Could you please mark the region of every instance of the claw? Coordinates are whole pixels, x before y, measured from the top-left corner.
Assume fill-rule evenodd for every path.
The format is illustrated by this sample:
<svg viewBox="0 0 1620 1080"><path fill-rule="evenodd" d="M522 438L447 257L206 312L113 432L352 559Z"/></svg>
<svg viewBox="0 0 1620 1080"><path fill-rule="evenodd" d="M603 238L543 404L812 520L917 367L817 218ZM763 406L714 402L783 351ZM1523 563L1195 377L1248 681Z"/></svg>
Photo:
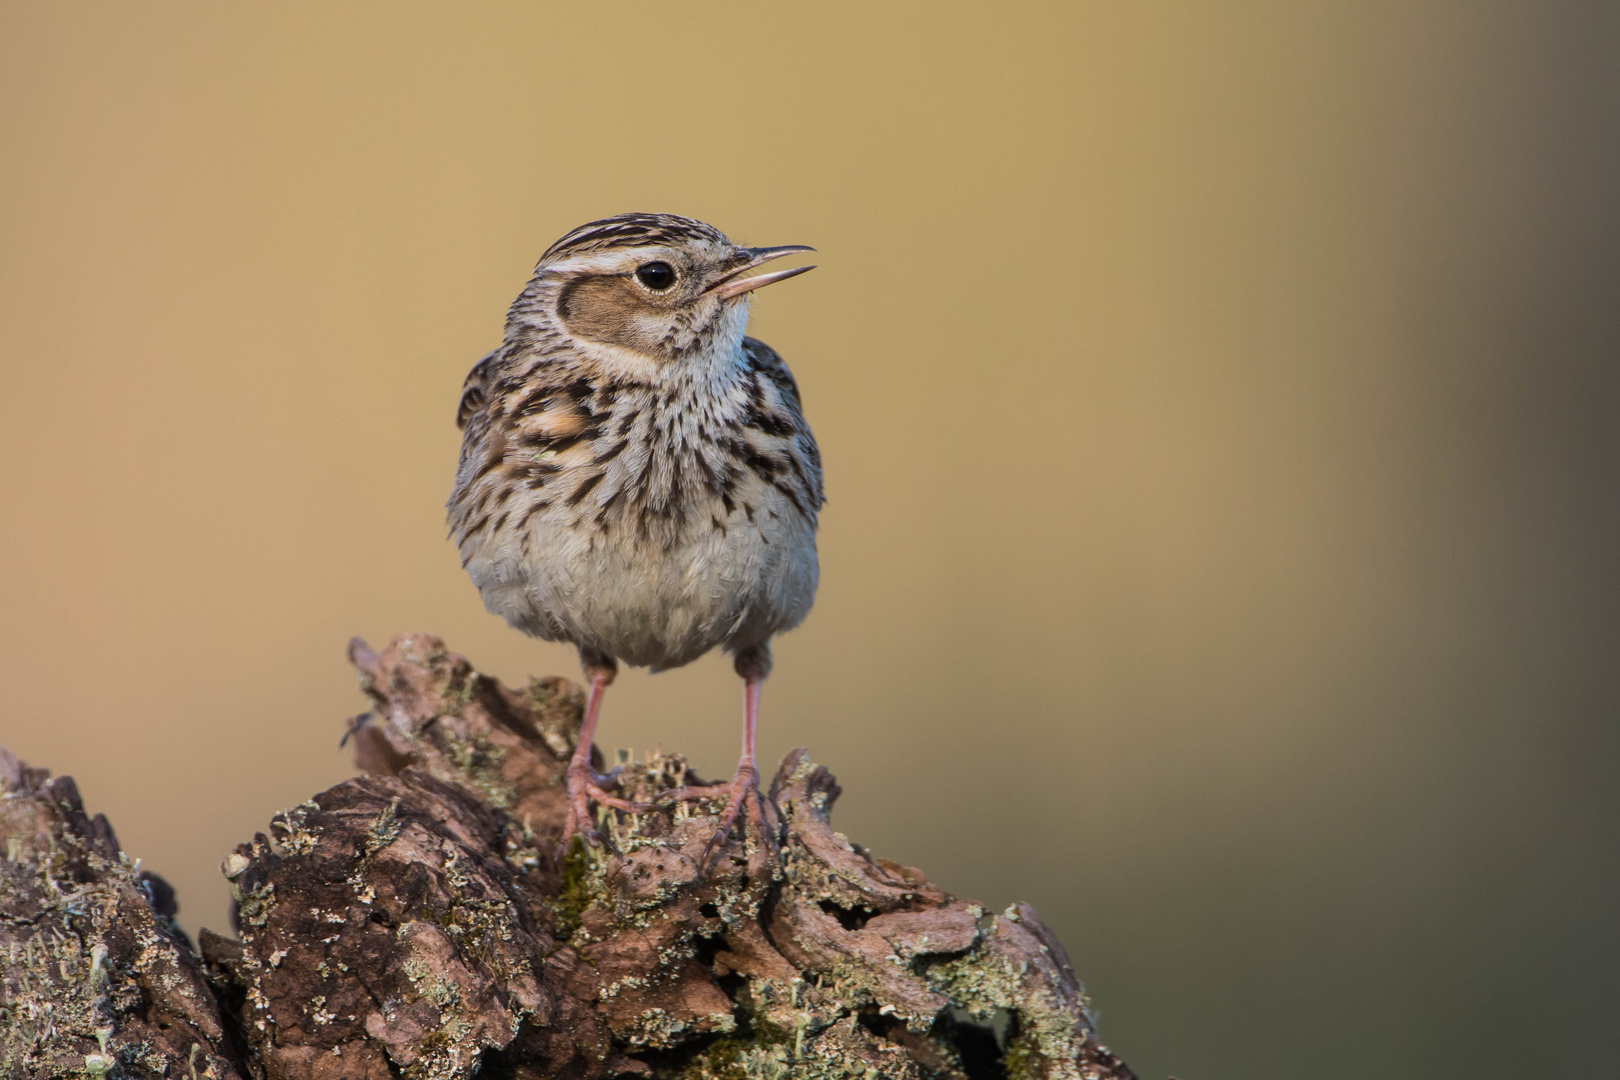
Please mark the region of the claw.
<svg viewBox="0 0 1620 1080"><path fill-rule="evenodd" d="M772 828L775 806L769 819L765 808L766 802L759 793L757 769L743 766L729 783L687 786L664 793L659 799L659 803L726 797L726 804L720 815L719 825L706 843L697 863L699 876L705 875L712 856L728 837L746 805L750 811L749 817L762 843L774 850L776 846L776 837Z"/></svg>
<svg viewBox="0 0 1620 1080"><path fill-rule="evenodd" d="M554 852L554 859L560 868L564 863L574 840L578 839L586 846L603 850L611 854L617 854L617 849L610 839L594 828L582 828L567 837L558 844Z"/></svg>
<svg viewBox="0 0 1620 1080"><path fill-rule="evenodd" d="M590 846L613 850L613 845L592 826L591 803L628 813L643 813L657 809L657 805L629 800L608 794L598 781L614 782L616 776L601 777L590 769L570 767L567 773L567 795L568 811L559 845L559 862L575 835L581 836Z"/></svg>
<svg viewBox="0 0 1620 1080"><path fill-rule="evenodd" d="M581 843L582 848L595 848L611 853L616 853L616 848L607 837L594 828L584 828L576 831L558 843L553 853L554 859L559 869L563 868L576 839Z"/></svg>

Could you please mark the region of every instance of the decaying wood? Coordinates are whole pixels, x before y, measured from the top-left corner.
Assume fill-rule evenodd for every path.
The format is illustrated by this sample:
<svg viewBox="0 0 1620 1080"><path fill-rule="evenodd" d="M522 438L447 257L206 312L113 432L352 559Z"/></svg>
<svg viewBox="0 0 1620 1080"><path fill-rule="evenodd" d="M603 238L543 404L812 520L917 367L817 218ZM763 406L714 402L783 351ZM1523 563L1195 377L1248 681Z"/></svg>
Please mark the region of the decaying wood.
<svg viewBox="0 0 1620 1080"><path fill-rule="evenodd" d="M0 1075L9 1080L52 1080L69 1077L242 1077L216 1002L190 945L173 920L175 898L166 884L124 855L105 817L87 817L73 779L29 768L0 748L0 840L6 851L0 866Z"/></svg>
<svg viewBox="0 0 1620 1080"><path fill-rule="evenodd" d="M782 822L774 841L738 830L700 875L696 861L715 826L719 803L599 817L609 849L574 847L560 865L553 855L564 814L560 779L579 726L584 695L568 679L544 679L519 692L478 673L431 635L401 637L379 655L357 641L350 649L374 707L352 730L363 774L284 812L223 862L237 910L235 939L203 932L206 983L187 947L104 826L86 822L68 780L10 767L0 821L13 841L0 903L3 985L0 1037L11 1076L84 1075L87 1060L116 1075L294 1080L495 1077L1131 1078L1130 1071L1097 1042L1079 984L1058 942L1026 904L997 914L942 892L920 872L871 855L832 830L828 817L839 786L801 750L788 756L769 788ZM692 779L682 758L658 755L620 767L619 789L644 803ZM42 1027L39 1003L58 991L82 1003ZM46 882L71 877L89 901L62 901ZM25 1052L54 1065L17 1072L12 1055Z"/></svg>

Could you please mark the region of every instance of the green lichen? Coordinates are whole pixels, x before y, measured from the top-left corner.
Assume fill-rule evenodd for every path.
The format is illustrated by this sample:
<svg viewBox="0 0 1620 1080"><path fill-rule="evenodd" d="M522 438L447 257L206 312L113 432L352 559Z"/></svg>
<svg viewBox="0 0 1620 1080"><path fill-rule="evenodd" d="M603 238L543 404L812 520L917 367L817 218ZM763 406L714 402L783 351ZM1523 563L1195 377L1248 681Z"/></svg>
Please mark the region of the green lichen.
<svg viewBox="0 0 1620 1080"><path fill-rule="evenodd" d="M0 917L0 1076L12 1080L62 1080L87 1076L174 1075L174 1048L155 1040L148 1016L155 1003L173 1013L204 1004L207 990L186 966L180 938L169 936L170 919L152 910L138 862L87 839L78 809L30 792L0 787L0 841L10 857L0 864L0 897L6 901L5 917ZM204 1050L204 1076L217 1059Z"/></svg>
<svg viewBox="0 0 1620 1080"><path fill-rule="evenodd" d="M312 811L319 811L318 805L311 800L273 815L269 824L269 838L272 850L279 855L295 855L306 854L314 849L318 837L306 827L306 816Z"/></svg>
<svg viewBox="0 0 1620 1080"><path fill-rule="evenodd" d="M95 1031L102 1025L97 1016L111 1005L103 990L78 975L92 960L83 939L95 935L95 925L110 915L116 901L100 889L81 889L59 894L53 914L66 917L60 930L56 925L29 937L20 945L14 940L0 956L0 981L4 1004L0 1009L0 1062L36 1069L41 1077L72 1075L52 1069L52 1057L60 1064L60 1050L73 1047L81 1064L100 1051Z"/></svg>
<svg viewBox="0 0 1620 1080"><path fill-rule="evenodd" d="M531 680L526 692L531 704L531 715L536 729L547 747L556 758L562 761L571 755L582 724L584 699L578 687L558 677Z"/></svg>
<svg viewBox="0 0 1620 1080"><path fill-rule="evenodd" d="M465 708L477 694L482 677L478 672L466 672L452 671L447 677L444 697L449 715L460 716Z"/></svg>
<svg viewBox="0 0 1620 1080"><path fill-rule="evenodd" d="M930 965L925 970L930 986L949 997L956 1008L983 1026L1004 1026L1010 1035L1004 1050L1004 1066L1010 1080L1036 1075L1040 1068L1056 1068L1049 1074L1055 1080L1079 1077L1078 1070L1060 1064L1076 1059L1082 1040L1076 1029L1076 1016L1045 991L1032 993L1024 983L1027 972L1006 957L985 948L976 948L963 956Z"/></svg>
<svg viewBox="0 0 1620 1080"><path fill-rule="evenodd" d="M275 886L268 882L258 886L245 887L233 880L230 884L232 897L238 902L238 921L244 927L258 928L265 925L274 902Z"/></svg>
<svg viewBox="0 0 1620 1080"><path fill-rule="evenodd" d="M364 851L365 855L370 856L390 844L398 836L401 826L398 816L400 801L399 797L394 797L389 804L371 824L368 828Z"/></svg>
<svg viewBox="0 0 1620 1080"><path fill-rule="evenodd" d="M584 912L593 901L594 897L590 882L591 856L582 838L576 836L570 845L563 862L561 884L555 897L548 904L556 920L556 938L567 941L578 929Z"/></svg>
<svg viewBox="0 0 1620 1080"><path fill-rule="evenodd" d="M654 1066L654 1080L868 1080L915 1080L920 1074L902 1050L892 1046L884 1047L848 1022L838 1026L822 1038L802 1044L776 1039L760 1031L723 1035Z"/></svg>
<svg viewBox="0 0 1620 1080"><path fill-rule="evenodd" d="M515 786L503 775L502 767L509 753L506 749L480 735L464 735L452 730L451 724L439 725L445 758L453 771L442 777L455 783L471 786L484 796L493 807L507 810L516 803L518 796Z"/></svg>

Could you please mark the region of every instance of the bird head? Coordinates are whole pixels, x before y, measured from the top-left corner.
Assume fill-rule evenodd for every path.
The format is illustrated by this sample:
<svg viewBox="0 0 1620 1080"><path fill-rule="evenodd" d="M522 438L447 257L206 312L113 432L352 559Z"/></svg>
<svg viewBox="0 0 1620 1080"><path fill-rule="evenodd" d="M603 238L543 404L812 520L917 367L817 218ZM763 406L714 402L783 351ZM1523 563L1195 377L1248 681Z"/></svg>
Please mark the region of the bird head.
<svg viewBox="0 0 1620 1080"><path fill-rule="evenodd" d="M814 267L804 266L756 274L751 272L775 259L815 249L796 245L760 248L739 247L710 225L677 215L630 213L583 224L556 242L541 258L529 287L513 309L514 319L538 314L568 336L574 345L612 369L643 378L656 369L734 354L743 334L750 296L760 287L804 273Z"/></svg>

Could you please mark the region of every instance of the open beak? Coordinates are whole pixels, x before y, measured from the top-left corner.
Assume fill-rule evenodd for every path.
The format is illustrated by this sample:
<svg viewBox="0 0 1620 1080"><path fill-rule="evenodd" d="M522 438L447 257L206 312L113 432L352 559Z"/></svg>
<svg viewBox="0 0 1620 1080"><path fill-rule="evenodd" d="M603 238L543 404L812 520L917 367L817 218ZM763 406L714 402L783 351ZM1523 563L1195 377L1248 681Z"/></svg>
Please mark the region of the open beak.
<svg viewBox="0 0 1620 1080"><path fill-rule="evenodd" d="M776 247L739 249L739 253L745 256L747 261L715 282L707 291L718 299L723 300L746 293L767 285L793 277L814 269L813 265L782 270L740 279L740 275L765 263L787 255L816 250L807 246L789 245Z"/></svg>

